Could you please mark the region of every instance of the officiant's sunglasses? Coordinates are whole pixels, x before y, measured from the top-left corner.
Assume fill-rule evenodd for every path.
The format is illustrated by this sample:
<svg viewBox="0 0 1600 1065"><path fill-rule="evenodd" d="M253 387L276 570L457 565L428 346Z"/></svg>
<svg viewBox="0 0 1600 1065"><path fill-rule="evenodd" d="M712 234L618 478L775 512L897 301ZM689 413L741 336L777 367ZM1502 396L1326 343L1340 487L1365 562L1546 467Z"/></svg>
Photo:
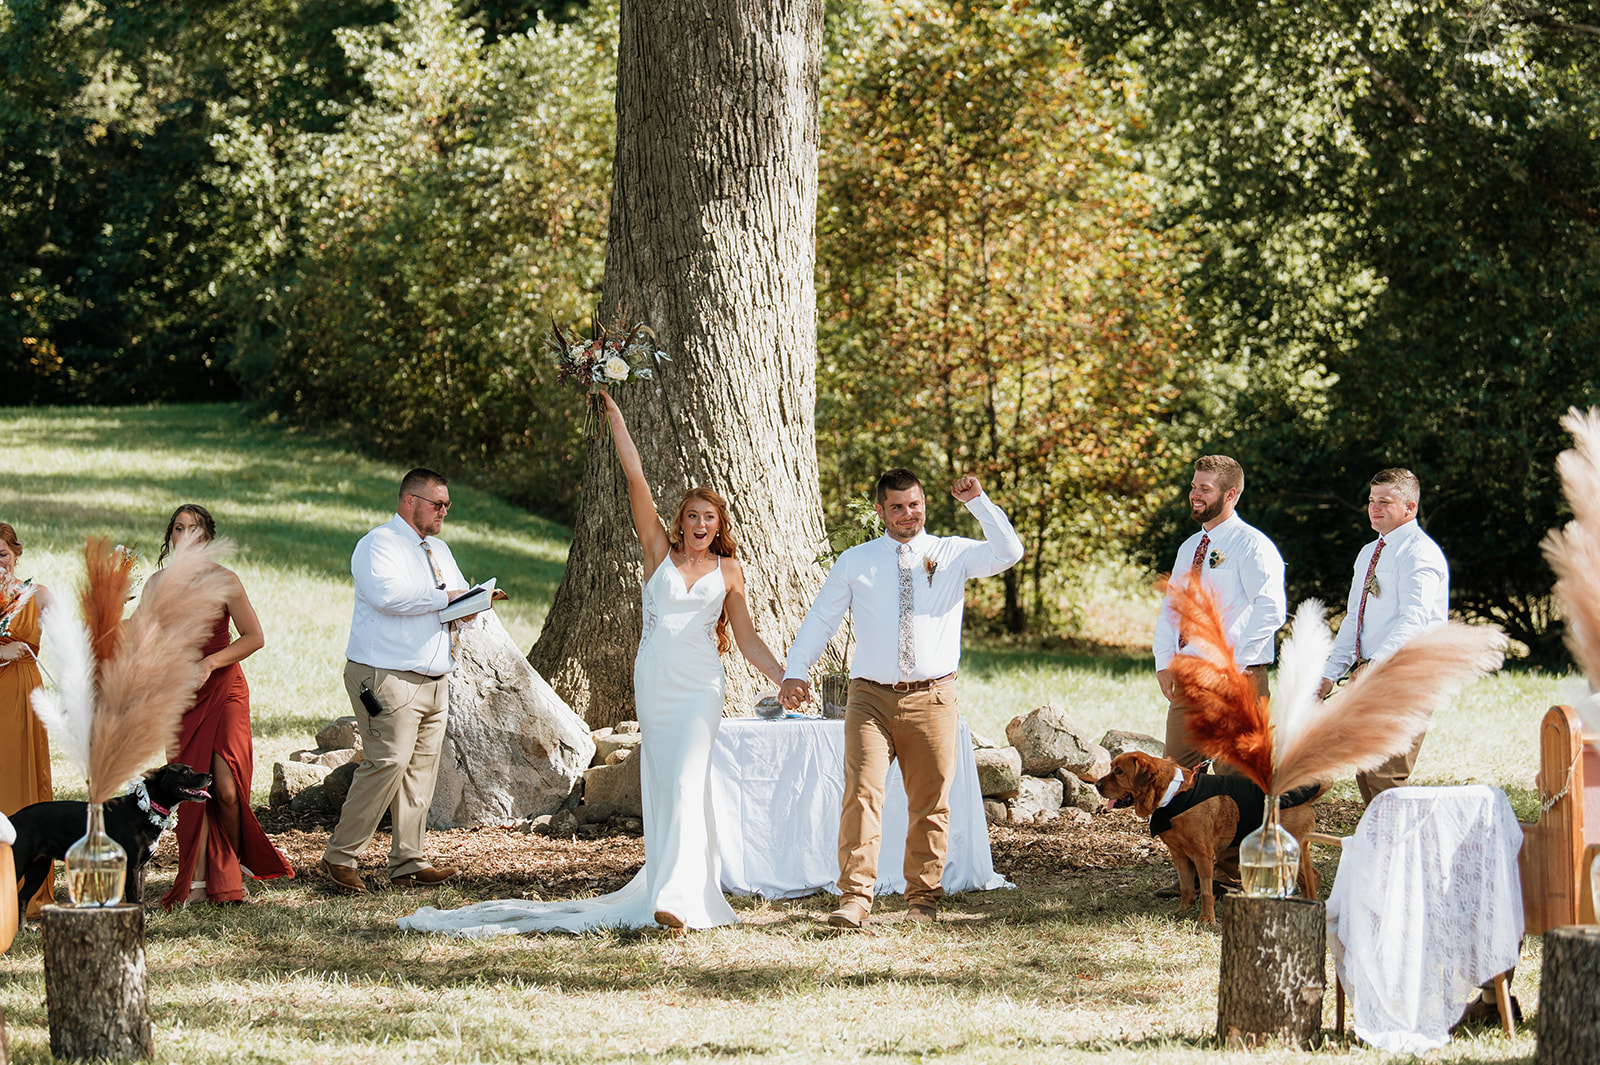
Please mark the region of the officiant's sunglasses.
<svg viewBox="0 0 1600 1065"><path fill-rule="evenodd" d="M434 508L435 512L441 514L448 513L451 507L451 502L447 501L437 501L420 495L415 493L411 493L412 497L429 504Z"/></svg>

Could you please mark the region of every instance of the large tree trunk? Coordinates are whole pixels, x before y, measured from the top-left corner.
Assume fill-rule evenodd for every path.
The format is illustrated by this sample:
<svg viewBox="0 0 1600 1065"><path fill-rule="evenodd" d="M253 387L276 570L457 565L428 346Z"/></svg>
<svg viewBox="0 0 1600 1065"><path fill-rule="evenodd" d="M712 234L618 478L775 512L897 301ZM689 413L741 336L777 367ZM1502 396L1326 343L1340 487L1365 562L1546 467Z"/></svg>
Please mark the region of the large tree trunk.
<svg viewBox="0 0 1600 1065"><path fill-rule="evenodd" d="M618 64L618 127L602 320L621 307L629 322L645 320L672 361L657 368L657 378L614 390L639 448L664 521L672 522L683 489L707 483L729 499L756 627L780 659L821 578L814 561L824 538L814 440L815 368L814 221L817 189L818 105L822 15L821 0L624 0ZM609 440L592 433L583 472L581 504L565 574L530 662L593 728L633 716L632 662L640 629L640 552L629 517L625 481ZM744 707L764 681L736 657L729 659L729 706Z"/></svg>

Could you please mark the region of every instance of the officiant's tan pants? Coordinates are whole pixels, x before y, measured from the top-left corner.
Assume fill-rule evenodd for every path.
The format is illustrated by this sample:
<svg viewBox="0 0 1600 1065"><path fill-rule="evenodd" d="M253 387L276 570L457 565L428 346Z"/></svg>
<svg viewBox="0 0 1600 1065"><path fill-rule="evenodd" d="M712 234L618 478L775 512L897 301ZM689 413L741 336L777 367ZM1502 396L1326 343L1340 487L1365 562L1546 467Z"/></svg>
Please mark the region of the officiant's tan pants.
<svg viewBox="0 0 1600 1065"><path fill-rule="evenodd" d="M363 761L358 765L336 827L323 855L332 864L354 868L387 809L391 815L392 840L388 864L389 877L408 875L431 865L425 856L426 821L437 778L438 762L448 718L448 677L432 677L409 671L387 670L347 661L344 681L363 740ZM385 712L375 718L369 716L359 696L363 681L375 693Z"/></svg>
<svg viewBox="0 0 1600 1065"><path fill-rule="evenodd" d="M882 813L890 762L898 759L908 799L909 820L904 862L907 904L937 904L943 893L941 879L948 849L950 785L954 774L959 723L953 675L924 691L897 693L888 687L858 678L850 682L845 719L844 795L839 836L840 901L859 900L870 907L874 894L881 841Z"/></svg>

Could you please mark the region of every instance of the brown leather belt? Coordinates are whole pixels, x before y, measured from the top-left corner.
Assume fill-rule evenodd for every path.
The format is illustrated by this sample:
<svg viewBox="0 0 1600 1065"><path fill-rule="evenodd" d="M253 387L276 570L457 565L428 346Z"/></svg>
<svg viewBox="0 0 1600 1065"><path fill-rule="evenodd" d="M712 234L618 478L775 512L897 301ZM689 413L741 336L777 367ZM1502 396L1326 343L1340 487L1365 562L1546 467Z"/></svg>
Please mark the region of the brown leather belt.
<svg viewBox="0 0 1600 1065"><path fill-rule="evenodd" d="M954 678L956 673L952 672L940 677L916 681L904 681L887 684L862 677L857 678L865 683L901 694L925 691Z"/></svg>

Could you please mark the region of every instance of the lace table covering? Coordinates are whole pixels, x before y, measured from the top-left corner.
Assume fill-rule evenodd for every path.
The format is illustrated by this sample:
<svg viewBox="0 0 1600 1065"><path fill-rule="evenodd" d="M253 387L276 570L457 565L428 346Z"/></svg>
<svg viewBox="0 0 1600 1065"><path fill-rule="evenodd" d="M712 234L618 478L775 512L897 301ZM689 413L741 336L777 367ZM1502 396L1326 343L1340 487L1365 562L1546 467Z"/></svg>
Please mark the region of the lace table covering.
<svg viewBox="0 0 1600 1065"><path fill-rule="evenodd" d="M1390 1053L1421 1053L1449 1043L1449 1030L1476 996L1478 987L1517 964L1523 927L1523 910L1517 857L1523 834L1508 800L1500 789L1478 785L1447 787L1403 787L1379 793L1345 843L1327 908L1328 937L1338 975L1350 997L1354 1030L1361 1039Z"/></svg>

